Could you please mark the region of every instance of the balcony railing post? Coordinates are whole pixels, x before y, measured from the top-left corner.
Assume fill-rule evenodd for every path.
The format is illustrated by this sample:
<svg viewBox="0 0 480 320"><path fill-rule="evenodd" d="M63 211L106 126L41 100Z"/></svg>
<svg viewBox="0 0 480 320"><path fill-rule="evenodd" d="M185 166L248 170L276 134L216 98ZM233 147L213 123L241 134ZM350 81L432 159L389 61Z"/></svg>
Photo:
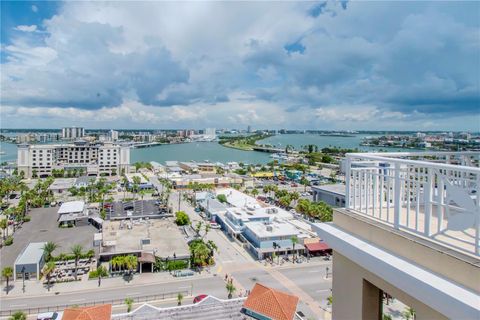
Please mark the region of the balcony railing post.
<svg viewBox="0 0 480 320"><path fill-rule="evenodd" d="M480 198L478 194L480 187L480 174L478 174L476 183L477 185L477 209L475 213L474 211L475 217L475 249L474 247L476 256L480 255Z"/></svg>
<svg viewBox="0 0 480 320"><path fill-rule="evenodd" d="M401 186L400 173L401 167L400 163L395 163L394 184L394 227L399 230L400 225L401 203Z"/></svg>
<svg viewBox="0 0 480 320"><path fill-rule="evenodd" d="M346 209L350 209L350 192L351 184L350 186L351 165L351 161L350 157L347 156L346 160L345 171L345 181L346 185L345 194L345 203Z"/></svg>
<svg viewBox="0 0 480 320"><path fill-rule="evenodd" d="M433 173L433 169L429 168L428 169L426 180L423 185L424 193L424 209L425 215L424 232L427 237L431 236L431 225L432 205L432 190L433 186L432 182L434 176Z"/></svg>

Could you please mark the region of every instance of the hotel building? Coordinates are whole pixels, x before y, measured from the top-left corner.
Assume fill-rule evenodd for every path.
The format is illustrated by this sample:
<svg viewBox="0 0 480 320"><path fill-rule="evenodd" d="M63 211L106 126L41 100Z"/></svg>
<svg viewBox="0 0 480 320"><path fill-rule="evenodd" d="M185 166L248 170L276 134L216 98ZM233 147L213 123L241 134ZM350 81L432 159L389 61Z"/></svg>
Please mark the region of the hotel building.
<svg viewBox="0 0 480 320"><path fill-rule="evenodd" d="M387 295L414 309L416 319L480 319L480 201L478 195L480 182L479 153L466 152L462 153L438 152L425 153L347 154L346 173L345 208L334 209L333 222L314 224L318 234L333 250L332 319L381 319L385 315L392 315L385 299Z"/></svg>
<svg viewBox="0 0 480 320"><path fill-rule="evenodd" d="M24 172L25 177L31 178L34 172L40 177L48 176L52 174L52 170L83 170L83 173L90 176L121 174L123 170L128 174L130 162L130 152L129 147L110 143L101 143L93 144L83 141L77 141L70 144L19 145L17 158L18 172Z"/></svg>

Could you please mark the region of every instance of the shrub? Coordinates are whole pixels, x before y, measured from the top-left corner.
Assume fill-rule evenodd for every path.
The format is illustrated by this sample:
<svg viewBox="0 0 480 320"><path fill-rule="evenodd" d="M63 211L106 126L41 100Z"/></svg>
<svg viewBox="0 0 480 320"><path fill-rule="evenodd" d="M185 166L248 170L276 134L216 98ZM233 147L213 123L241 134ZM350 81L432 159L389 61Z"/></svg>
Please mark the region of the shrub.
<svg viewBox="0 0 480 320"><path fill-rule="evenodd" d="M99 277L100 276L103 278L108 276L108 272L106 268L102 266L101 266L96 269L98 270L90 271L89 274L89 279L94 279Z"/></svg>
<svg viewBox="0 0 480 320"><path fill-rule="evenodd" d="M218 202L219 201L222 203L226 203L227 201L227 199L225 195L224 194L221 194L217 195Z"/></svg>
<svg viewBox="0 0 480 320"><path fill-rule="evenodd" d="M185 269L188 267L188 262L184 260L171 260L173 261L168 261L166 265L167 270L171 271Z"/></svg>
<svg viewBox="0 0 480 320"><path fill-rule="evenodd" d="M26 216L24 217L23 218L23 222L27 222L31 221L31 217L30 216Z"/></svg>
<svg viewBox="0 0 480 320"><path fill-rule="evenodd" d="M187 214L183 211L179 211L175 213L176 219L175 221L177 225L181 226L190 224L190 220Z"/></svg>
<svg viewBox="0 0 480 320"><path fill-rule="evenodd" d="M12 245L13 243L13 238L14 237L10 236L9 237L8 236L4 242L5 245L8 246Z"/></svg>

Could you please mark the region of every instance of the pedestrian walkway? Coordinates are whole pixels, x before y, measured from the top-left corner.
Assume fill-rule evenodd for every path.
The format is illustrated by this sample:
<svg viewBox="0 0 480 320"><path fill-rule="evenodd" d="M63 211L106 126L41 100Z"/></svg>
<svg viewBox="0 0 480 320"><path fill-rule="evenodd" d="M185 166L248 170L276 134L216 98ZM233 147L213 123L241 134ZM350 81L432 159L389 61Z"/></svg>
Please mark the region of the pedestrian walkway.
<svg viewBox="0 0 480 320"><path fill-rule="evenodd" d="M3 288L6 284L3 284L1 295L2 299L3 299L43 295L57 295L61 293L69 293L102 289L124 288L130 286L132 287L158 283L158 284L167 283L178 281L192 280L212 277L212 275L207 273L197 274L191 277L185 278L176 278L167 272L162 272L158 273L144 273L141 275L135 275L130 282L125 281L122 277L108 278L101 279L100 287L98 279L88 280L87 274L81 281L55 284L50 288L50 292L40 281L25 281L25 294L23 291L23 285L21 280L15 282L11 281L9 285L13 285L7 296Z"/></svg>

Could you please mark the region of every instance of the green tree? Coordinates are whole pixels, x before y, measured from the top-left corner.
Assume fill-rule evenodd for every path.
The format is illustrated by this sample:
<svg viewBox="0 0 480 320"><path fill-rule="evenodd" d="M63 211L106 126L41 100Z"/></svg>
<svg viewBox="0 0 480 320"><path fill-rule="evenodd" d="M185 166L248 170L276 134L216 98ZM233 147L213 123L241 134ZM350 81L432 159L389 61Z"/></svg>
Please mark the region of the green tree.
<svg viewBox="0 0 480 320"><path fill-rule="evenodd" d="M125 299L124 302L126 304L127 308L127 312L131 312L133 303L133 299L129 297Z"/></svg>
<svg viewBox="0 0 480 320"><path fill-rule="evenodd" d="M308 180L305 176L302 176L301 181L300 179L300 184L304 186L304 192L306 192L306 187L310 184Z"/></svg>
<svg viewBox="0 0 480 320"><path fill-rule="evenodd" d="M44 268L43 272L47 279L47 286L49 292L50 290L51 282L50 284L51 276L52 272L55 270L56 266L54 261L51 261L47 262Z"/></svg>
<svg viewBox="0 0 480 320"><path fill-rule="evenodd" d="M13 268L8 266L6 267L4 267L2 271L2 277L5 278L6 282L6 293L8 296L9 288L9 280L13 275Z"/></svg>
<svg viewBox="0 0 480 320"><path fill-rule="evenodd" d="M0 228L2 229L3 239L4 241L8 235L8 219L3 219L1 220L0 221Z"/></svg>
<svg viewBox="0 0 480 320"><path fill-rule="evenodd" d="M182 293L178 293L177 296L177 303L179 307L182 303L182 301L184 297Z"/></svg>
<svg viewBox="0 0 480 320"><path fill-rule="evenodd" d="M74 257L75 261L75 280L77 280L78 268L78 260L82 257L83 253L83 248L81 245L77 244L71 247L71 252Z"/></svg>
<svg viewBox="0 0 480 320"><path fill-rule="evenodd" d="M298 237L294 235L294 236L291 237L292 246L293 248L293 263L295 263L296 254L295 249L296 244L298 244Z"/></svg>
<svg viewBox="0 0 480 320"><path fill-rule="evenodd" d="M254 188L251 193L253 197L254 195L254 197L258 196L259 192L258 189Z"/></svg>
<svg viewBox="0 0 480 320"><path fill-rule="evenodd" d="M414 309L410 307L406 307L404 311L402 313L402 317L406 320L412 320L416 318L416 313Z"/></svg>
<svg viewBox="0 0 480 320"><path fill-rule="evenodd" d="M43 245L43 255L44 253L45 261L47 262L51 260L53 251L55 251L58 247L59 246L55 243L51 241L48 242Z"/></svg>
<svg viewBox="0 0 480 320"><path fill-rule="evenodd" d="M200 233L203 225L203 222L202 221L198 221L196 225L195 226L194 230L196 234L196 237L200 237Z"/></svg>
<svg viewBox="0 0 480 320"><path fill-rule="evenodd" d="M137 256L133 255L127 255L124 260L124 264L126 269L128 272L128 278L127 276L128 281L128 283L133 275L133 272L137 269L138 265L138 260Z"/></svg>
<svg viewBox="0 0 480 320"><path fill-rule="evenodd" d="M179 211L175 213L176 218L175 223L176 221L176 224L181 226L190 224L190 220L188 215L183 211Z"/></svg>
<svg viewBox="0 0 480 320"><path fill-rule="evenodd" d="M333 303L333 296L331 295L330 294L327 298L327 305L331 306Z"/></svg>
<svg viewBox="0 0 480 320"><path fill-rule="evenodd" d="M11 320L26 320L27 318L27 316L25 312L21 311L17 311L11 315L8 319Z"/></svg>
<svg viewBox="0 0 480 320"><path fill-rule="evenodd" d="M234 286L232 282L227 282L226 287L226 289L228 293L228 298L231 299L233 295L233 293L237 290L235 286Z"/></svg>
<svg viewBox="0 0 480 320"><path fill-rule="evenodd" d="M217 196L217 200L221 202L221 203L225 203L227 202L227 198L226 195L222 194L218 194Z"/></svg>

